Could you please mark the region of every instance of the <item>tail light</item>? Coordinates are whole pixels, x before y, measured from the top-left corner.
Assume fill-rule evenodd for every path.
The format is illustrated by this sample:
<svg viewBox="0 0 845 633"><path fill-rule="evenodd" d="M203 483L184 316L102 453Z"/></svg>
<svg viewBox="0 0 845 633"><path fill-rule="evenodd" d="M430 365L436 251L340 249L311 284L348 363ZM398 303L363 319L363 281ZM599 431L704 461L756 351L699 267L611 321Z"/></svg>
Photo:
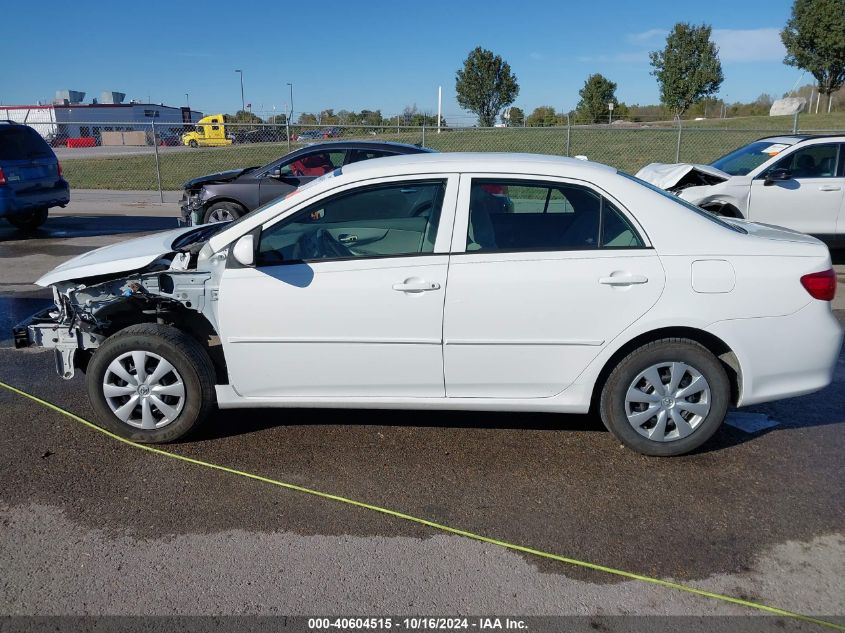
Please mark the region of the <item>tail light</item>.
<svg viewBox="0 0 845 633"><path fill-rule="evenodd" d="M6 183L6 176L1 166L0 168L0 185L5 185Z"/></svg>
<svg viewBox="0 0 845 633"><path fill-rule="evenodd" d="M62 171L62 167L60 161L57 161L57 176L61 178L63 173Z"/></svg>
<svg viewBox="0 0 845 633"><path fill-rule="evenodd" d="M825 301L832 301L835 295L837 283L836 275L834 270L831 268L825 271L808 274L801 277L800 281L803 286L814 299Z"/></svg>

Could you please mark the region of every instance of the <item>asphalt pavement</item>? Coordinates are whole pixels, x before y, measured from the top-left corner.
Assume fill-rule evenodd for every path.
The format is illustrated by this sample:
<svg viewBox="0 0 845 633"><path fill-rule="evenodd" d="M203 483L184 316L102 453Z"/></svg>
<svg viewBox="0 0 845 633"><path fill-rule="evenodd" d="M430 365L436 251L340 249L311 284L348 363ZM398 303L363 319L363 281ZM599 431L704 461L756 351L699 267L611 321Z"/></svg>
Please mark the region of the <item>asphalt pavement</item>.
<svg viewBox="0 0 845 633"><path fill-rule="evenodd" d="M696 454L674 459L647 458L622 448L593 417L529 414L322 410L229 411L216 413L198 436L167 447L167 451L400 511L499 540L827 618L845 615L845 461L845 355L840 356L834 384L818 394L741 410ZM0 615L260 614L269 615L488 614L551 615L594 614L748 614L749 609L482 543L377 513L152 454L121 444L41 405L0 388ZM10 349L9 326L50 302L50 293L31 282L61 261L95 247L172 226L173 217L55 217L31 237L0 227L0 380L91 420L82 374L67 382L56 377L50 352Z"/></svg>

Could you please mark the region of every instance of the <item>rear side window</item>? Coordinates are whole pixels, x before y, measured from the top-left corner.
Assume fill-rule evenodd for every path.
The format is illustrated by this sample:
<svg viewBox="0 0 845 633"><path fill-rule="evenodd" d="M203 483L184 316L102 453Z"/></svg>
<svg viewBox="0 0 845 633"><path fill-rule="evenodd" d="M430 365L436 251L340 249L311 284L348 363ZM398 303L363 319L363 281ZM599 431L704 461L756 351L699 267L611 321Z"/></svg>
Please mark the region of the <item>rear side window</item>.
<svg viewBox="0 0 845 633"><path fill-rule="evenodd" d="M347 163L351 163L378 158L393 155L392 153L374 150L352 150Z"/></svg>
<svg viewBox="0 0 845 633"><path fill-rule="evenodd" d="M622 213L602 196L585 187L550 183L528 183L520 181L473 180L470 197L470 208L467 236L467 252L578 250L604 248L640 248L644 246L643 241Z"/></svg>
<svg viewBox="0 0 845 633"><path fill-rule="evenodd" d="M52 156L52 151L45 141L36 131L29 127L21 125L0 127L0 160L25 160Z"/></svg>

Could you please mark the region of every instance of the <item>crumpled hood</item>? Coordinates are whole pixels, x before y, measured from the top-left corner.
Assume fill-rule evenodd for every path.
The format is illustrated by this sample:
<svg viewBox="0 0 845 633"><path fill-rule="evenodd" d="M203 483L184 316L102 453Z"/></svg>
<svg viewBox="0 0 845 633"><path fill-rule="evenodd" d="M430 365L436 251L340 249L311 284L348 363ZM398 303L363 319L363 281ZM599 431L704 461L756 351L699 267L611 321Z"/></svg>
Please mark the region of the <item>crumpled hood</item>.
<svg viewBox="0 0 845 633"><path fill-rule="evenodd" d="M58 282L131 271L140 269L148 265L160 257L173 251L173 243L176 238L191 232L201 232L204 226L198 227L186 227L158 233L113 244L93 250L73 258L61 264L35 282L39 286L49 286Z"/></svg>
<svg viewBox="0 0 845 633"><path fill-rule="evenodd" d="M215 182L230 182L249 170L256 169L257 166L245 168L223 171L198 177L188 181L183 184L184 189L196 188L204 184Z"/></svg>
<svg viewBox="0 0 845 633"><path fill-rule="evenodd" d="M677 185L689 174L694 171L698 171L713 180L712 185L730 179L731 175L709 165L699 164L678 163L674 164L650 163L637 172L636 177L663 189L668 189Z"/></svg>

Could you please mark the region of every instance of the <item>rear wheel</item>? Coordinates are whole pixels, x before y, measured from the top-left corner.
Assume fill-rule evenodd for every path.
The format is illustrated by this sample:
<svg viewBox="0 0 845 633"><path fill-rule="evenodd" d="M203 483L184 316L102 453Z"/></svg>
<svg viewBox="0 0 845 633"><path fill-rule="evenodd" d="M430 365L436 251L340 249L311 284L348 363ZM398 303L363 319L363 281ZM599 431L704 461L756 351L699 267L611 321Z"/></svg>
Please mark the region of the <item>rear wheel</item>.
<svg viewBox="0 0 845 633"><path fill-rule="evenodd" d="M120 331L112 336L94 353L87 371L87 384L90 402L101 424L118 435L141 443L157 443L173 441L190 432L207 416L214 404L214 369L208 354L194 339L173 327L155 324L139 324Z"/></svg>
<svg viewBox="0 0 845 633"><path fill-rule="evenodd" d="M210 206L204 214L204 223L219 222L226 222L235 220L242 216L247 211L240 205L233 202L219 202Z"/></svg>
<svg viewBox="0 0 845 633"><path fill-rule="evenodd" d="M22 230L33 230L41 226L47 220L48 214L48 208L44 207L23 214L8 216L6 219L15 227Z"/></svg>
<svg viewBox="0 0 845 633"><path fill-rule="evenodd" d="M663 339L646 344L625 357L610 374L601 394L601 416L604 423L624 445L642 454L658 456L674 456L692 451L712 436L724 420L729 402L730 386L726 373L719 360L703 346L689 339Z"/></svg>

